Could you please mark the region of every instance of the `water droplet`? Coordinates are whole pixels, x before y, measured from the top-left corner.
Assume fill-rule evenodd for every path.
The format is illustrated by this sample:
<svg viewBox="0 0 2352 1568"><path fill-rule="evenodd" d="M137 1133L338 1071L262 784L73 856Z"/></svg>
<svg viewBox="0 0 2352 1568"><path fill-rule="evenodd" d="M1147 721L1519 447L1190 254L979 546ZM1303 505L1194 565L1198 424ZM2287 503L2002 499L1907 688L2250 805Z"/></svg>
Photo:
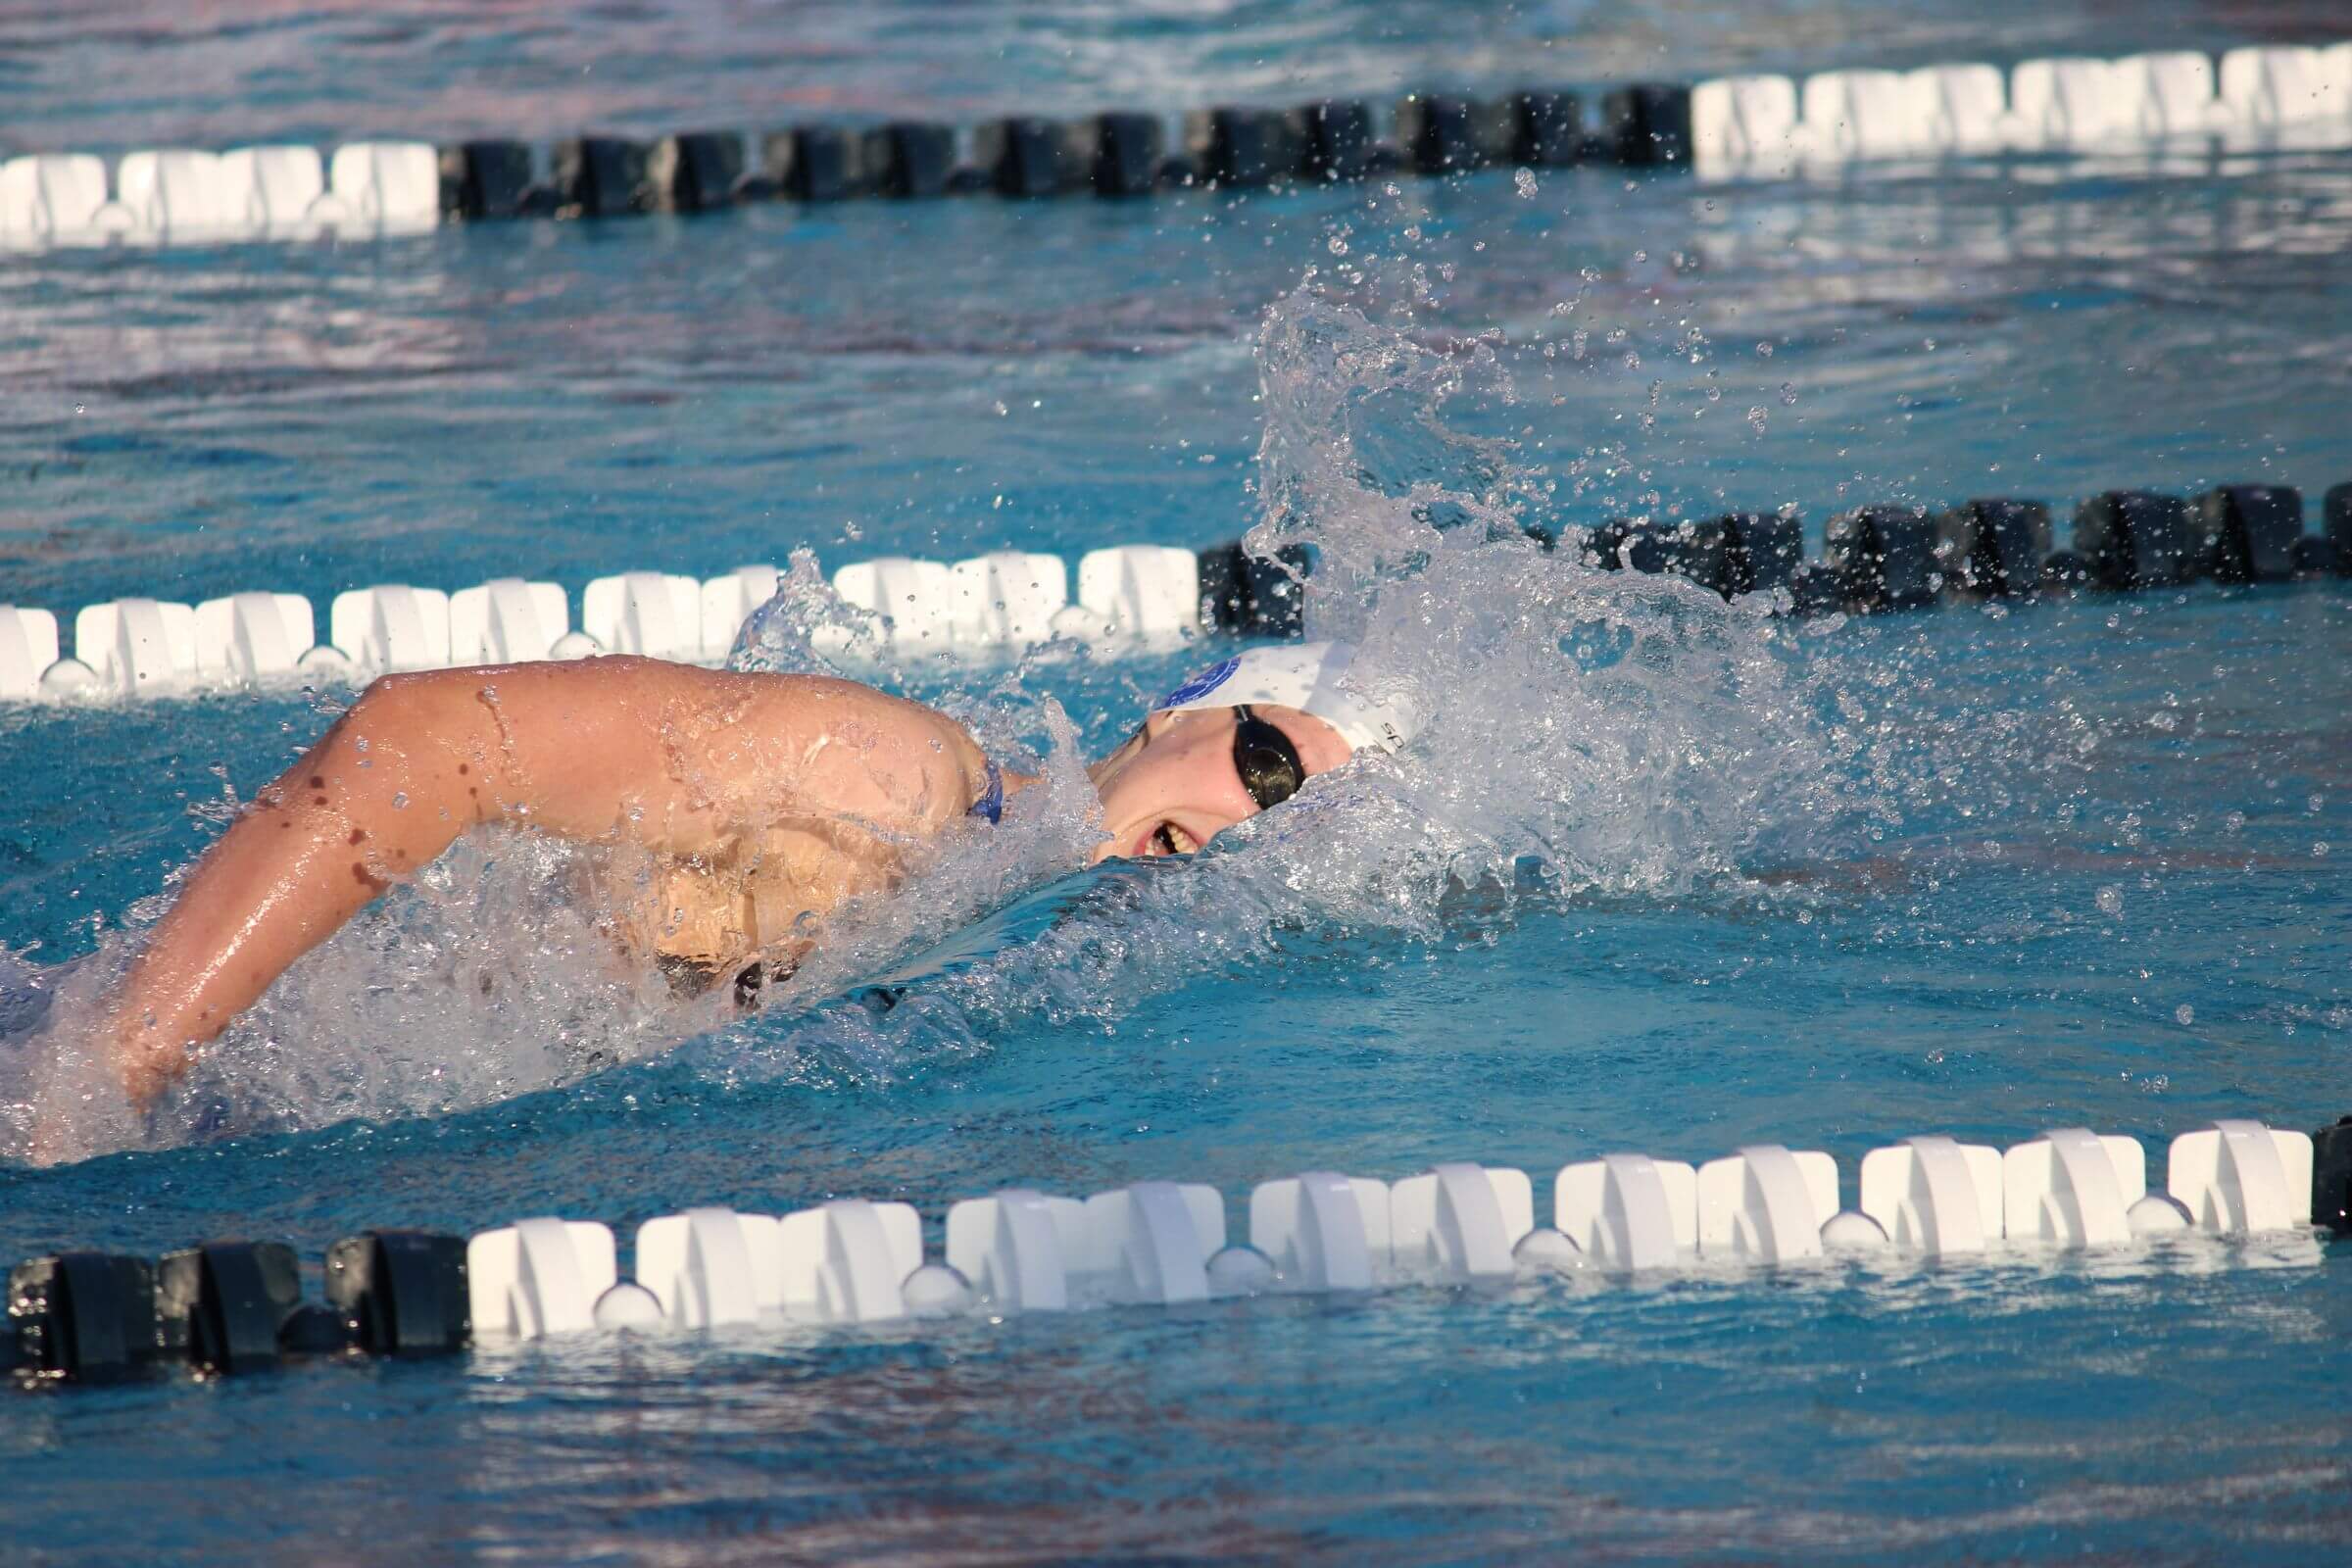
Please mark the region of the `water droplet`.
<svg viewBox="0 0 2352 1568"><path fill-rule="evenodd" d="M2099 889L2096 895L2096 905L2101 912L2111 917L2121 916L2124 903L2122 890L2118 887L2110 885Z"/></svg>
<svg viewBox="0 0 2352 1568"><path fill-rule="evenodd" d="M2184 1027L2192 1024L2195 1016L2193 1006L2183 1003L2175 1009L2175 1017L2178 1023Z"/></svg>
<svg viewBox="0 0 2352 1568"><path fill-rule="evenodd" d="M391 804L394 809L406 809L410 803L409 798L405 792L395 792L391 799Z"/></svg>
<svg viewBox="0 0 2352 1568"><path fill-rule="evenodd" d="M1514 172L1514 183L1518 195L1523 198L1532 198L1538 193L1538 180L1529 169L1521 168Z"/></svg>

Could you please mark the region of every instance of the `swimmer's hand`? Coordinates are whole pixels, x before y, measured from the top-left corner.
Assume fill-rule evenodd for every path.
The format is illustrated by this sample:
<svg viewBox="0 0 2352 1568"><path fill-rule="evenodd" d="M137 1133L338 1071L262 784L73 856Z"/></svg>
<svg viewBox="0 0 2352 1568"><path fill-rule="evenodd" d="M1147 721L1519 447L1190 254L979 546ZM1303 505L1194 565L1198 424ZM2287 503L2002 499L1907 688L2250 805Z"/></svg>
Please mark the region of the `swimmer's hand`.
<svg viewBox="0 0 2352 1568"><path fill-rule="evenodd" d="M191 1052L201 1041L173 1041L157 1030L154 1015L132 1016L127 1007L120 1007L112 1017L106 1038L115 1080L120 1084L132 1113L142 1118L153 1110L165 1093L187 1067Z"/></svg>
<svg viewBox="0 0 2352 1568"><path fill-rule="evenodd" d="M295 961L385 890L430 864L465 831L490 823L531 828L579 842L630 843L677 858L726 854L750 836L787 824L808 824L821 853L803 880L817 910L872 884L902 846L959 820L986 783L985 760L963 729L938 712L848 681L701 669L643 658L609 658L396 675L375 681L295 766L268 787L201 860L127 978L108 1039L113 1070L135 1108L150 1107L185 1067L189 1051L216 1036Z"/></svg>

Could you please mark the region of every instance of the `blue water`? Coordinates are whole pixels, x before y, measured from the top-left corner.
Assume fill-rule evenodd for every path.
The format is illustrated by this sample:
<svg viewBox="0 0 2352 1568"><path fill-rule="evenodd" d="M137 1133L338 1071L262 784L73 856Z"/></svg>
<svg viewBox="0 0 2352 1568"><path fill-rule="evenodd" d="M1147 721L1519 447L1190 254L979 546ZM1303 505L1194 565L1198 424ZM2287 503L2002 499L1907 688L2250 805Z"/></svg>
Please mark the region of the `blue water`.
<svg viewBox="0 0 2352 1568"><path fill-rule="evenodd" d="M1764 629L1501 555L1459 563L1430 639L1453 649L1506 606L1667 649L1655 680L1503 638L1413 773L1445 832L1412 827L1380 791L1326 798L1209 859L1048 881L1053 824L1030 820L925 889L937 916L865 934L788 1004L740 1022L647 1006L603 982L526 849L469 858L327 950L138 1145L59 1168L0 1167L0 1259L74 1244L144 1251L233 1233L322 1246L369 1223L473 1230L551 1210L615 1225L703 1201L774 1212L840 1194L943 1205L1015 1180L1077 1195L1147 1177L1250 1185L1318 1165L1394 1178L1454 1156L1551 1171L1608 1149L1698 1159L1769 1140L1856 1156L1918 1130L2011 1143L2057 1123L2162 1140L2226 1114L2310 1127L2352 1107L2351 584L2214 588ZM685 222L493 226L382 244L12 259L0 275L0 601L65 609L116 595L554 576L778 559L1228 540L1257 519L1263 428L1341 384L1256 353L1265 312L1370 299L1418 263L1431 288L1402 336L1368 322L1347 347L1462 370L1433 441L1414 397L1349 403L1379 484L1453 471L1505 437L1535 515L1799 504L1813 532L1843 502L2213 484L2352 480L2352 181L2339 158L2060 169L1727 191L1580 172L1238 200L759 210ZM872 1331L587 1342L420 1365L313 1364L252 1381L46 1392L0 1401L0 1520L32 1560L1008 1561L2297 1560L2345 1542L2347 1259L2298 1240L1922 1268L1888 1262L1616 1287L1249 1302ZM2319 27L2325 8L1308 8L498 12L484 21L316 4L167 25L6 20L32 145L373 128L525 131L849 111L1154 103L1518 79L1539 47L1585 74L2216 45ZM0 1053L44 1050L166 883L344 698L319 691L74 711L0 710L0 944L19 956ZM1194 655L892 674L920 697L972 701L1005 743L1042 747L1051 702L1099 749ZM1631 782L1513 747L1545 714L1633 749ZM888 1015L828 998L894 969L913 979ZM1434 354L1494 328L1493 363Z"/></svg>

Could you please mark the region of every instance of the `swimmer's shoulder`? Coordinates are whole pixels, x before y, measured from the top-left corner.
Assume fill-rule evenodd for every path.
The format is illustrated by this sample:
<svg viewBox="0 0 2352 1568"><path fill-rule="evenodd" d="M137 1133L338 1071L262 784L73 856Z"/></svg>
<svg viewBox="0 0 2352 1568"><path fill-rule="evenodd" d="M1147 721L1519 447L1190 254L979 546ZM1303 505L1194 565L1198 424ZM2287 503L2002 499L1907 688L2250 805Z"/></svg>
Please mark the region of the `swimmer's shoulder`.
<svg viewBox="0 0 2352 1568"><path fill-rule="evenodd" d="M691 772L740 772L757 779L795 774L827 751L878 782L897 809L884 814L906 822L906 811L939 822L960 817L987 789L987 759L963 725L933 708L850 679L814 674L718 670L639 656L615 655L585 660L465 667L383 678L370 687L371 716L380 718L389 705L427 716L440 711L477 720L488 708L500 711L505 742L541 740L547 753L619 747L638 729L659 734Z"/></svg>
<svg viewBox="0 0 2352 1568"><path fill-rule="evenodd" d="M804 674L735 672L732 678L755 696L757 707L773 711L775 723L809 746L847 745L867 767L906 772L910 782L920 778L928 814L942 822L962 816L990 786L987 755L961 723L927 705L844 678Z"/></svg>

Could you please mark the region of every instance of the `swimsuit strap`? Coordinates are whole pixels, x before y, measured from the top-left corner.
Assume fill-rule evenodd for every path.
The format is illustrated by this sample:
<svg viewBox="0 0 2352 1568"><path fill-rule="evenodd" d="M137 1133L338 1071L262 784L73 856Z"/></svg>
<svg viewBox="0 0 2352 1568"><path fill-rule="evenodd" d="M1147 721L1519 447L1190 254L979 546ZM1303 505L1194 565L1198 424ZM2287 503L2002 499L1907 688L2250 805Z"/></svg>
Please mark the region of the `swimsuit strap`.
<svg viewBox="0 0 2352 1568"><path fill-rule="evenodd" d="M1002 770L994 760L984 759L987 786L967 810L967 816L981 818L993 825L1000 823L1004 801L1004 794Z"/></svg>

